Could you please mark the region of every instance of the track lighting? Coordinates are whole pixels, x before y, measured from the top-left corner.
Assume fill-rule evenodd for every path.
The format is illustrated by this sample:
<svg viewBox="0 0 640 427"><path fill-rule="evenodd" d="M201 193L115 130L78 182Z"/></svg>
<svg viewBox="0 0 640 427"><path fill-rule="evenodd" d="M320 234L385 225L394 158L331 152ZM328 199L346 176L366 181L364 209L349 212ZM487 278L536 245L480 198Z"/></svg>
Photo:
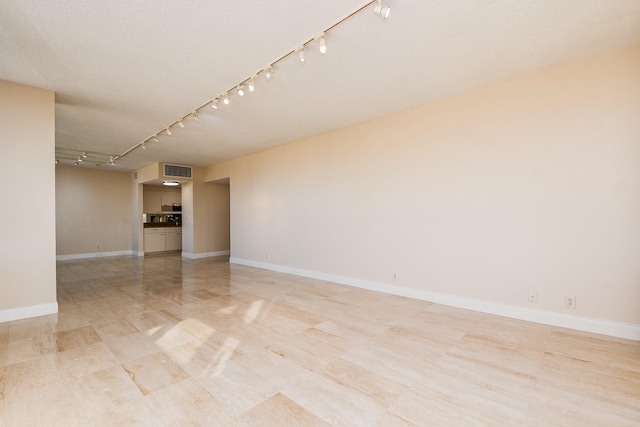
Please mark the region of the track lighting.
<svg viewBox="0 0 640 427"><path fill-rule="evenodd" d="M55 163L56 165L59 164L59 159L55 159Z"/></svg>
<svg viewBox="0 0 640 427"><path fill-rule="evenodd" d="M74 162L75 166L78 166L80 164L78 163L80 162L76 161Z"/></svg>
<svg viewBox="0 0 640 427"><path fill-rule="evenodd" d="M374 9L374 13L378 14L380 16L385 20L389 17L390 13L390 8L389 6L385 6L382 4L382 0L377 0L377 3Z"/></svg>
<svg viewBox="0 0 640 427"><path fill-rule="evenodd" d="M83 160L82 156L79 155L77 158L77 162L82 162Z"/></svg>
<svg viewBox="0 0 640 427"><path fill-rule="evenodd" d="M388 0L367 0L366 3L350 14L328 27L323 32L317 33L316 37L303 43L297 49L288 51L278 58L271 62L263 69L254 74L250 78L246 78L237 83L235 87L231 86L227 91L214 98L210 101L196 108L189 114L183 115L181 118L167 126L164 130L168 136L172 135L172 126L177 125L184 129L184 120L189 119L190 115L196 123L199 120L198 111L202 111L210 103L212 108L217 110L221 100L224 105L230 104L230 94L234 89L239 96L244 96L247 90L250 92L254 92L256 88L256 81L261 74L269 81L274 75L274 67L282 61L287 60L290 56L297 55L299 61L303 64L306 62L306 47L309 43L318 42L318 47L321 54L327 54L327 33L356 15L369 8L373 4L375 4L374 13L385 20L390 16L390 7L384 4ZM114 165L117 159L128 154L133 150L139 147L146 150L146 144L152 140L159 143L158 135L162 130L151 136L150 136L127 151L120 155L112 156L109 164ZM77 164L87 157L87 153L82 151L82 155L78 157ZM66 161L75 159L74 157L62 159ZM97 154L99 153L92 153L92 157ZM72 157L76 154L70 154ZM58 164L58 158L55 163Z"/></svg>
<svg viewBox="0 0 640 427"><path fill-rule="evenodd" d="M320 38L319 41L319 50L322 54L326 54L327 50L327 44L326 35L323 33Z"/></svg>
<svg viewBox="0 0 640 427"><path fill-rule="evenodd" d="M107 162L111 165L115 165L115 160L114 156L111 156L109 162Z"/></svg>
<svg viewBox="0 0 640 427"><path fill-rule="evenodd" d="M272 78L274 74L274 71L272 66L268 66L264 71L266 79L268 80Z"/></svg>
<svg viewBox="0 0 640 427"><path fill-rule="evenodd" d="M81 156L83 159L88 157L86 152L84 150L81 155Z"/></svg>

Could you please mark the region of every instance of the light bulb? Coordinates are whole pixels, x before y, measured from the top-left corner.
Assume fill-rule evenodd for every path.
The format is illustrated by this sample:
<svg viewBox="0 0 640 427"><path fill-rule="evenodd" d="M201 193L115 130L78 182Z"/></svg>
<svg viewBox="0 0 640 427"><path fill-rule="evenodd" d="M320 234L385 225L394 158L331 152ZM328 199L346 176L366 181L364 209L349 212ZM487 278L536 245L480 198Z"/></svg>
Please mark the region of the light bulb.
<svg viewBox="0 0 640 427"><path fill-rule="evenodd" d="M194 111L192 114L192 116L194 120L194 121L198 122L199 121L199 117L198 116L197 111Z"/></svg>
<svg viewBox="0 0 640 427"><path fill-rule="evenodd" d="M247 86L250 92L254 92L255 90L255 82L256 76L253 76L249 81L248 85Z"/></svg>
<svg viewBox="0 0 640 427"><path fill-rule="evenodd" d="M166 130L167 135L171 136L172 134L171 128L169 127L168 127L164 130Z"/></svg>
<svg viewBox="0 0 640 427"><path fill-rule="evenodd" d="M82 156L78 156L77 159L78 162L82 162L83 160Z"/></svg>
<svg viewBox="0 0 640 427"><path fill-rule="evenodd" d="M213 109L218 109L218 99L216 98L214 98L211 105Z"/></svg>
<svg viewBox="0 0 640 427"><path fill-rule="evenodd" d="M184 128L184 123L182 119L181 118L178 122L178 125L181 127L179 128Z"/></svg>
<svg viewBox="0 0 640 427"><path fill-rule="evenodd" d="M319 44L319 50L322 54L326 54L327 50L327 45L326 36L323 35L320 39Z"/></svg>
<svg viewBox="0 0 640 427"><path fill-rule="evenodd" d="M154 142L157 142L155 143L159 142L159 140L157 134L153 137Z"/></svg>
<svg viewBox="0 0 640 427"><path fill-rule="evenodd" d="M228 93L225 93L223 97L223 102L226 106L227 105L231 102L230 101Z"/></svg>
<svg viewBox="0 0 640 427"><path fill-rule="evenodd" d="M244 86L240 84L240 85L237 86L237 90L236 90L239 96L244 96L245 92L244 91Z"/></svg>
<svg viewBox="0 0 640 427"><path fill-rule="evenodd" d="M83 151L81 156L82 158L86 158L88 157L86 152Z"/></svg>
<svg viewBox="0 0 640 427"><path fill-rule="evenodd" d="M270 66L264 70L266 79L268 80L272 78L274 74L274 71L272 66Z"/></svg>
<svg viewBox="0 0 640 427"><path fill-rule="evenodd" d="M304 46L303 46L299 48L295 51L297 52L299 57L299 61L302 63L304 63L306 59L306 55Z"/></svg>
<svg viewBox="0 0 640 427"><path fill-rule="evenodd" d="M377 3L374 9L374 13L378 14L379 15L385 20L389 17L390 13L390 7L388 6L383 6L382 4L382 0L377 0Z"/></svg>

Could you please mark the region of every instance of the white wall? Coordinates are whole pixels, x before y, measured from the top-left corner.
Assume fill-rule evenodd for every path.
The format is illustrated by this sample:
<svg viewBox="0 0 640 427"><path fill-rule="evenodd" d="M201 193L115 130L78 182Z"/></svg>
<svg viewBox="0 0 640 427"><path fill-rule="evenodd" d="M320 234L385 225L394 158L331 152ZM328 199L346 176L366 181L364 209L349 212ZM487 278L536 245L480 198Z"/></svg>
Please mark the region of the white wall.
<svg viewBox="0 0 640 427"><path fill-rule="evenodd" d="M314 137L209 167L206 180L231 177L231 256L234 261L422 297L550 323L573 325L580 316L606 321L608 326L598 329L599 322L591 322L592 329L608 333L615 322L640 337L640 278L640 44L629 48L562 65L352 127ZM576 295L577 309L564 309L564 295ZM538 304L527 303L527 290L538 290Z"/></svg>
<svg viewBox="0 0 640 427"><path fill-rule="evenodd" d="M0 80L0 120L2 156L2 166L0 170L0 180L3 184L2 199L4 203L4 222L0 236L0 322L57 312L56 294L55 233L55 93Z"/></svg>

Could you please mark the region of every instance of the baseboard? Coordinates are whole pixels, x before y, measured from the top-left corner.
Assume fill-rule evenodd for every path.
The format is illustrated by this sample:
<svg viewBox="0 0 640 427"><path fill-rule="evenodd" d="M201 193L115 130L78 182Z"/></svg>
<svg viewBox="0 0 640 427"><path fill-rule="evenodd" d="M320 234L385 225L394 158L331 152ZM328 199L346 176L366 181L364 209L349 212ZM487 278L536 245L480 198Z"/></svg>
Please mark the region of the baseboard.
<svg viewBox="0 0 640 427"><path fill-rule="evenodd" d="M104 257L123 256L127 256L136 255L141 256L139 252L135 252L131 250L124 251L101 252L91 253L72 254L66 255L56 255L56 261L75 260L79 259L98 258ZM144 255L144 253L141 254Z"/></svg>
<svg viewBox="0 0 640 427"><path fill-rule="evenodd" d="M58 306L57 302L30 306L10 309L0 310L0 323L5 322L53 314L58 313Z"/></svg>
<svg viewBox="0 0 640 427"><path fill-rule="evenodd" d="M480 300L433 292L402 287L377 282L323 273L302 269L255 261L232 257L229 262L235 264L243 265L332 282L365 289L437 303L511 318L611 336L640 341L640 325L631 324L571 315L560 313L501 304Z"/></svg>
<svg viewBox="0 0 640 427"><path fill-rule="evenodd" d="M196 259L213 257L224 256L228 256L230 253L229 249L224 251L211 252L201 253L196 253L182 252L182 257L188 258L191 259Z"/></svg>

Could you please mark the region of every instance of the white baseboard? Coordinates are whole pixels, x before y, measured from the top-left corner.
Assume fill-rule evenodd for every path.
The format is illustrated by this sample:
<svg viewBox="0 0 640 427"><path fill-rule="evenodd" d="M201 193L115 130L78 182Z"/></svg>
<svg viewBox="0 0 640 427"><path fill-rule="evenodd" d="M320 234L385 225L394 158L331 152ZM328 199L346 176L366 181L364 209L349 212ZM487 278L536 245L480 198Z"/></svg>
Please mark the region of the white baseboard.
<svg viewBox="0 0 640 427"><path fill-rule="evenodd" d="M397 286L354 278L323 273L273 264L232 257L228 262L285 273L332 282L360 288L442 304L516 319L600 334L640 341L640 325L569 315L561 313L531 309L523 307L500 304L487 301Z"/></svg>
<svg viewBox="0 0 640 427"><path fill-rule="evenodd" d="M182 257L188 258L191 259L196 259L212 257L223 256L228 256L230 253L229 249L224 251L210 252L202 253L198 253L182 252Z"/></svg>
<svg viewBox="0 0 640 427"><path fill-rule="evenodd" d="M55 256L57 261L72 260L94 258L106 257L119 256L130 256L136 254L131 250L127 250L125 251L99 252L95 253L83 253L79 254L59 255ZM140 252L137 252L139 257ZM141 254L144 255L144 253Z"/></svg>
<svg viewBox="0 0 640 427"><path fill-rule="evenodd" d="M58 306L57 301L53 303L43 304L17 308L0 310L0 323L5 322L52 314L58 313Z"/></svg>

